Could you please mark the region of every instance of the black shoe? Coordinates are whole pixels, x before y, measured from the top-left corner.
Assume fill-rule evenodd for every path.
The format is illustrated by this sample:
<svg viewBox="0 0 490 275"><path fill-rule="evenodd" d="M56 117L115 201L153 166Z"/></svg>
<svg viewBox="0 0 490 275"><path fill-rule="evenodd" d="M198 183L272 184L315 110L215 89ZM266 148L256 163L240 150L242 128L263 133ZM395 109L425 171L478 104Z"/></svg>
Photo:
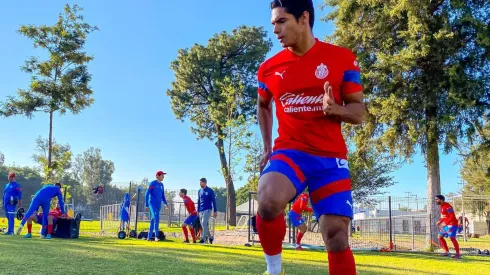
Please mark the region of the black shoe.
<svg viewBox="0 0 490 275"><path fill-rule="evenodd" d="M214 237L210 237L209 239L209 243L212 244L213 244L214 240Z"/></svg>
<svg viewBox="0 0 490 275"><path fill-rule="evenodd" d="M189 240L185 240L184 243L190 243Z"/></svg>

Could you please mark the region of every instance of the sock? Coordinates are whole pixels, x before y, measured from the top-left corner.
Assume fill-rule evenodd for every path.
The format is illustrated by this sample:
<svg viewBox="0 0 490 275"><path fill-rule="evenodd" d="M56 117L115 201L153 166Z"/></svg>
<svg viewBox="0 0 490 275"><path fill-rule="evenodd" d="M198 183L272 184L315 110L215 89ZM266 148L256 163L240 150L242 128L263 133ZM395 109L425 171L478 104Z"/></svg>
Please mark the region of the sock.
<svg viewBox="0 0 490 275"><path fill-rule="evenodd" d="M334 252L328 251L329 275L356 275L356 270L355 261L352 252L349 246L347 249L341 252Z"/></svg>
<svg viewBox="0 0 490 275"><path fill-rule="evenodd" d="M460 255L459 244L456 238L450 238L452 242L455 249L457 255Z"/></svg>
<svg viewBox="0 0 490 275"><path fill-rule="evenodd" d="M282 249L282 243L284 239L286 232L286 226L283 213L282 213L272 220L263 220L259 213L256 217L256 221L257 229L259 236L260 242L264 251L267 264L267 271L271 274L280 274L282 267L281 255Z"/></svg>
<svg viewBox="0 0 490 275"><path fill-rule="evenodd" d="M449 250L446 242L444 238L443 237L439 237L439 241L443 249L446 253L449 253Z"/></svg>
<svg viewBox="0 0 490 275"><path fill-rule="evenodd" d="M52 224L48 224L47 230L47 234L50 235L51 234L53 229L53 225Z"/></svg>
<svg viewBox="0 0 490 275"><path fill-rule="evenodd" d="M196 236L195 232L193 228L189 228L189 230L191 234L192 238L195 243L196 240Z"/></svg>
<svg viewBox="0 0 490 275"><path fill-rule="evenodd" d="M185 238L186 241L189 241L188 236L188 231L186 226L183 226L182 228Z"/></svg>
<svg viewBox="0 0 490 275"><path fill-rule="evenodd" d="M303 236L304 236L304 233L303 233L299 231L298 232L296 238L296 247L300 246L301 241Z"/></svg>
<svg viewBox="0 0 490 275"><path fill-rule="evenodd" d="M28 233L31 234L32 232L32 222L31 224L27 224Z"/></svg>

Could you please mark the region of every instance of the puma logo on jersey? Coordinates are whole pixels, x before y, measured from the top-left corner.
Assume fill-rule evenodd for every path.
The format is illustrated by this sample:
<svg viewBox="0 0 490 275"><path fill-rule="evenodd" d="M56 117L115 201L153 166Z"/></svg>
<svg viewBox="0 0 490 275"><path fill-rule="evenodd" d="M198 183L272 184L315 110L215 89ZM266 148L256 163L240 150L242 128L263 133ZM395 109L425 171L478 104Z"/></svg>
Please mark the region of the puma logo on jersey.
<svg viewBox="0 0 490 275"><path fill-rule="evenodd" d="M283 78L284 80L283 75L286 71L281 72L283 73L275 72L276 77L277 76L280 76L282 80Z"/></svg>
<svg viewBox="0 0 490 275"><path fill-rule="evenodd" d="M351 208L352 210L353 208L353 207L350 201L347 200L346 202Z"/></svg>
<svg viewBox="0 0 490 275"><path fill-rule="evenodd" d="M341 169L345 169L349 170L349 168L348 161L344 159L337 158L336 160L338 168Z"/></svg>

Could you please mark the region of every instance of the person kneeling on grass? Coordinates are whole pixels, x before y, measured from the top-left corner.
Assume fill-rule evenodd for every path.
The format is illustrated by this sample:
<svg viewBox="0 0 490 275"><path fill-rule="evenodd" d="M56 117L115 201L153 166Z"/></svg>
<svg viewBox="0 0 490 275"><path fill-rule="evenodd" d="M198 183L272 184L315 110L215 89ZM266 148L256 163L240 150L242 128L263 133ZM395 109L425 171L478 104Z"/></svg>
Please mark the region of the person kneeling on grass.
<svg viewBox="0 0 490 275"><path fill-rule="evenodd" d="M56 208L50 211L48 215L48 222L47 231L46 233L46 229L42 228L41 233L41 235L46 235L46 239L51 239L51 235L53 230L54 225L58 219L62 218L71 219L68 216L64 217L59 206L59 204L57 204ZM40 213L35 212L27 221L27 226L28 232L27 234L22 237L24 238L32 238L32 222L42 225L43 215L44 214Z"/></svg>
<svg viewBox="0 0 490 275"><path fill-rule="evenodd" d="M183 200L187 211L189 215L184 222L182 226L182 228L185 238L185 243L189 243L188 233L187 228L188 227L192 237L193 243L196 243L196 234L193 227L194 222L198 219L197 211L196 210L195 205L191 198L187 196L187 190L185 189L181 189L179 195Z"/></svg>

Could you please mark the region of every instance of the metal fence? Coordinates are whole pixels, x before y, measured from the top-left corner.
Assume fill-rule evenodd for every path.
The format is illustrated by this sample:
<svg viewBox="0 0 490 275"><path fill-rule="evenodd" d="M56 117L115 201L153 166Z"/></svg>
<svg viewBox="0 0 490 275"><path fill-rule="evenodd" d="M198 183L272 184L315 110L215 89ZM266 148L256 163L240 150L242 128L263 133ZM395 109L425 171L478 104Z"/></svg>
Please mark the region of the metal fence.
<svg viewBox="0 0 490 275"><path fill-rule="evenodd" d="M439 250L439 244L431 240L430 236L439 231L427 210L434 201L429 201L425 198L378 196L366 198L363 203L354 203L353 207L354 213L354 218L351 223L349 242L351 248L355 249L378 250L385 248L397 251L416 251ZM468 220L461 233L457 235L462 251L475 252L490 249L490 197L459 196L445 199L448 203L452 204L457 216L461 220ZM301 244L320 247L324 245L319 226L314 215L304 215L308 230L304 237ZM240 219L239 225L247 223L248 242L256 243L258 237L252 225L252 221L257 212L258 205L255 192L250 192L249 201L250 208L248 217ZM296 232L287 218L287 226L288 226L285 242L295 243ZM285 213L291 208L288 206ZM440 218L435 216L436 220Z"/></svg>

